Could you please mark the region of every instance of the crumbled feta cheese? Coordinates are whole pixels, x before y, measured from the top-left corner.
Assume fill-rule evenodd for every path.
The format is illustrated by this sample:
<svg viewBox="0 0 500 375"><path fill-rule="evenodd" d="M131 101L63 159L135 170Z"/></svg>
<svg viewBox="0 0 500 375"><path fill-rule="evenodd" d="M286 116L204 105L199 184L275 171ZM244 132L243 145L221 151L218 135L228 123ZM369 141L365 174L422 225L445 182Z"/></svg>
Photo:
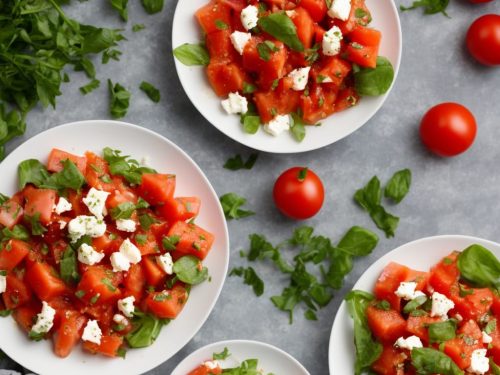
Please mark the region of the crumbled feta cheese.
<svg viewBox="0 0 500 375"><path fill-rule="evenodd" d="M78 252L78 260L82 263L88 265L93 265L99 263L104 258L105 254L97 252L93 247L87 244L84 243L79 247Z"/></svg>
<svg viewBox="0 0 500 375"><path fill-rule="evenodd" d="M91 342L96 344L99 345L101 344L102 332L96 320L89 320L86 326L83 331L82 340Z"/></svg>
<svg viewBox="0 0 500 375"><path fill-rule="evenodd" d="M115 314L113 317L113 321L118 324L126 325L128 322L126 318L123 315L119 314Z"/></svg>
<svg viewBox="0 0 500 375"><path fill-rule="evenodd" d="M243 26L246 30L249 30L257 26L258 18L258 8L252 5L249 5L241 11L240 19Z"/></svg>
<svg viewBox="0 0 500 375"><path fill-rule="evenodd" d="M133 313L135 310L134 304L135 300L135 296L130 296L123 299L118 300L117 304L118 310L122 312L124 316L128 317L129 318L133 317Z"/></svg>
<svg viewBox="0 0 500 375"><path fill-rule="evenodd" d="M106 225L103 220L100 220L93 216L89 216L81 215L71 220L68 225L68 232L72 242L76 242L80 238L85 235L88 235L92 237L100 237L105 233L106 229Z"/></svg>
<svg viewBox="0 0 500 375"><path fill-rule="evenodd" d="M324 78L321 82L322 83L331 83L334 81L328 76Z"/></svg>
<svg viewBox="0 0 500 375"><path fill-rule="evenodd" d="M135 264L140 262L142 257L141 256L140 250L127 238L127 239L123 241L119 249L119 252L125 256L127 258L130 263Z"/></svg>
<svg viewBox="0 0 500 375"><path fill-rule="evenodd" d="M471 359L471 366L467 371L471 373L481 375L486 373L489 369L489 359L486 357L487 349L477 349L472 352Z"/></svg>
<svg viewBox="0 0 500 375"><path fill-rule="evenodd" d="M73 210L72 209L72 204L63 197L60 197L58 202L56 206L54 208L54 212L59 215L60 215L65 212Z"/></svg>
<svg viewBox="0 0 500 375"><path fill-rule="evenodd" d="M237 92L233 93L229 93L228 98L221 102L223 109L229 114L236 114L240 113L243 114L248 111L248 102L246 98L242 96Z"/></svg>
<svg viewBox="0 0 500 375"><path fill-rule="evenodd" d="M211 360L213 361L208 361L204 362L204 365L206 369L210 370L214 370L218 368L219 368L219 364L217 360Z"/></svg>
<svg viewBox="0 0 500 375"><path fill-rule="evenodd" d="M66 227L67 223L67 222L63 220L60 220L58 221L60 230L62 230Z"/></svg>
<svg viewBox="0 0 500 375"><path fill-rule="evenodd" d="M341 47L341 41L343 37L341 30L337 26L333 26L332 28L325 33L323 37L322 44L323 54L329 56L333 56L337 55L340 51Z"/></svg>
<svg viewBox="0 0 500 375"><path fill-rule="evenodd" d="M49 332L53 325L54 319L56 312L46 301L42 301L42 308L41 312L37 316L37 320L35 324L32 328L31 331L35 333L45 333Z"/></svg>
<svg viewBox="0 0 500 375"><path fill-rule="evenodd" d="M110 262L113 268L113 272L128 271L130 267L130 263L127 257L121 253L119 252L114 252L110 257Z"/></svg>
<svg viewBox="0 0 500 375"><path fill-rule="evenodd" d="M328 15L332 18L336 18L345 21L348 19L351 11L351 0L333 0L331 4L331 6L328 11Z"/></svg>
<svg viewBox="0 0 500 375"><path fill-rule="evenodd" d="M401 282L398 288L395 292L396 296L397 296L406 300L411 300L416 298L420 296L425 296L424 292L419 291L415 291L416 287L417 287L417 283L413 282Z"/></svg>
<svg viewBox="0 0 500 375"><path fill-rule="evenodd" d="M281 133L290 129L290 119L288 115L278 115L272 120L267 124L264 124L263 129L268 133L274 136L277 136L281 134Z"/></svg>
<svg viewBox="0 0 500 375"><path fill-rule="evenodd" d="M173 272L173 261L171 256L170 253L165 253L167 254L162 255L157 258L158 259L158 263L163 270L164 270L166 274L171 275Z"/></svg>
<svg viewBox="0 0 500 375"><path fill-rule="evenodd" d="M430 316L433 317L438 316L444 319L448 318L447 317L448 311L454 308L454 302L446 297L446 296L435 291L432 295L432 305L431 312Z"/></svg>
<svg viewBox="0 0 500 375"><path fill-rule="evenodd" d="M6 276L4 275L0 275L0 294L5 292L6 291L7 281Z"/></svg>
<svg viewBox="0 0 500 375"><path fill-rule="evenodd" d="M83 203L87 206L90 212L99 219L102 219L106 215L105 204L106 200L110 193L92 188L91 188L88 193L86 197L83 199Z"/></svg>
<svg viewBox="0 0 500 375"><path fill-rule="evenodd" d="M492 342L493 340L491 336L485 332L483 330L482 335L482 341L484 344L488 344Z"/></svg>
<svg viewBox="0 0 500 375"><path fill-rule="evenodd" d="M288 74L288 77L292 78L293 82L293 87L292 85L293 90L297 91L301 91L304 90L308 82L308 78L311 67L306 67L302 68L299 68L292 71Z"/></svg>
<svg viewBox="0 0 500 375"><path fill-rule="evenodd" d="M394 345L402 349L406 349L411 351L414 348L420 348L424 347L419 337L415 336L411 336L407 338L402 337L398 338Z"/></svg>
<svg viewBox="0 0 500 375"><path fill-rule="evenodd" d="M236 31L231 34L230 38L233 46L237 52L241 55L242 55L245 47L251 38L251 34L249 33L242 32L238 31Z"/></svg>
<svg viewBox="0 0 500 375"><path fill-rule="evenodd" d="M284 12L286 13L286 15L290 18L292 18L298 13L294 10L288 10Z"/></svg>
<svg viewBox="0 0 500 375"><path fill-rule="evenodd" d="M116 222L116 226L118 230L126 232L135 232L136 230L136 223L134 220L128 219L118 219Z"/></svg>

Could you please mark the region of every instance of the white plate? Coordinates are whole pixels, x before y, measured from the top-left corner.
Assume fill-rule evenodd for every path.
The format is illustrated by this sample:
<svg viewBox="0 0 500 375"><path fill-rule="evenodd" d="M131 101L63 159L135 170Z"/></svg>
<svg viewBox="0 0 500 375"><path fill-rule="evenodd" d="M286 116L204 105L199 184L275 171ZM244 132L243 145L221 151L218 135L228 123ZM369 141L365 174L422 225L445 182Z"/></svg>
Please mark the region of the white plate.
<svg viewBox="0 0 500 375"><path fill-rule="evenodd" d="M201 114L218 129L231 138L247 146L263 151L277 153L298 153L321 148L342 139L364 125L381 107L388 96L389 92L381 96L372 98L368 97L363 98L358 105L348 110L333 115L322 121L322 127L307 127L307 133L305 139L299 143L295 141L289 133L281 134L278 138L265 133L261 128L257 134L251 135L244 132L239 120L239 116L226 114L221 107L221 99L216 96L206 78L205 69L198 67L187 67L175 59L176 68L182 85L188 97ZM395 71L395 80L399 70L402 48L402 39L400 22L398 12L393 0L367 0L366 3L372 14L373 20L370 26L381 31L383 35L380 51L380 55L386 56L393 64ZM179 0L176 9L173 22L172 47L175 48L185 43L193 43L201 41L201 30L194 16L196 10L208 2L208 0Z"/></svg>
<svg viewBox="0 0 500 375"><path fill-rule="evenodd" d="M457 235L444 235L420 239L401 246L377 260L360 278L353 288L371 292L379 275L387 264L392 261L405 265L417 270L427 271L441 259L455 250L462 251L472 244L479 244L491 250L496 256L500 258L500 244L474 237ZM354 373L355 350L353 342L353 325L344 300L338 311L332 328L329 346L329 361L330 375L345 375Z"/></svg>
<svg viewBox="0 0 500 375"><path fill-rule="evenodd" d="M177 193L186 196L195 195L200 197L202 201L201 213L196 222L214 234L216 239L212 250L204 262L210 271L211 281L193 287L189 300L179 317L163 328L161 334L153 345L148 348L129 350L125 358L110 359L85 353L80 347L76 347L71 355L65 359L60 359L53 354L51 340L40 342L30 341L25 333L20 330L12 318L0 318L0 348L11 358L25 367L40 374L102 375L117 374L140 374L157 366L178 352L200 329L214 306L222 288L227 272L229 256L229 241L226 223L217 195L203 173L189 156L169 140L149 130L133 125L119 122L94 120L78 122L56 127L31 138L11 153L0 165L0 192L11 195L16 191L18 163L26 159L33 158L46 161L50 150L54 147L78 154L82 154L89 149L101 155L102 149L107 146L117 149L140 160L144 157L149 159L148 164L159 171L176 174Z"/></svg>
<svg viewBox="0 0 500 375"><path fill-rule="evenodd" d="M271 345L256 341L242 340L229 340L210 344L199 349L187 357L176 367L171 375L186 375L204 362L212 359L213 353L221 353L226 346L232 355L230 361L235 360L239 362L248 359L259 359L259 369L263 369L263 374L273 373L275 375L309 375L309 372L295 359L290 355L283 351Z"/></svg>

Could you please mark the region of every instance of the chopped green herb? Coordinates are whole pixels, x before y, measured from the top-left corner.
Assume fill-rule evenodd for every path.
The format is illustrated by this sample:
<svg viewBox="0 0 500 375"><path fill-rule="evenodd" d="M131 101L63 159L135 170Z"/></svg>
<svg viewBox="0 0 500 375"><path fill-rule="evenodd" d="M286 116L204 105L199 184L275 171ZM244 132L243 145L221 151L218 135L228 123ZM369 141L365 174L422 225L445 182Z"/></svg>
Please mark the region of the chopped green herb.
<svg viewBox="0 0 500 375"><path fill-rule="evenodd" d="M100 87L100 81L96 79L92 79L89 83L79 88L79 89L83 95L85 95Z"/></svg>
<svg viewBox="0 0 500 375"><path fill-rule="evenodd" d="M108 81L108 87L110 95L110 113L112 117L116 119L123 118L127 113L129 107L131 94L131 93L118 83L114 84L112 82L109 78Z"/></svg>
<svg viewBox="0 0 500 375"><path fill-rule="evenodd" d="M224 212L225 216L228 220L233 219L239 219L254 215L255 213L251 211L241 209L240 207L246 204L246 199L234 193L228 193L220 197L220 202Z"/></svg>
<svg viewBox="0 0 500 375"><path fill-rule="evenodd" d="M210 57L207 50L205 46L200 44L190 44L186 43L174 49L173 52L174 56L183 64L189 66L208 65L210 61Z"/></svg>
<svg viewBox="0 0 500 375"><path fill-rule="evenodd" d="M248 161L243 161L242 157L238 154L232 158L229 158L226 162L223 167L230 170L234 171L242 169L244 169L251 170L254 165L259 155L258 153L252 153L247 160Z"/></svg>
<svg viewBox="0 0 500 375"><path fill-rule="evenodd" d="M146 28L144 24L134 24L132 27L132 31L134 32L138 32Z"/></svg>
<svg viewBox="0 0 500 375"><path fill-rule="evenodd" d="M261 296L264 292L264 284L261 278L260 278L252 267L243 268L244 267L233 268L228 276L234 276L243 277L245 285L251 285L256 296Z"/></svg>
<svg viewBox="0 0 500 375"><path fill-rule="evenodd" d="M176 246L180 240L180 237L176 235L171 235L173 236L167 236L163 237L162 242L162 244L165 250L170 251L175 250L176 248Z"/></svg>
<svg viewBox="0 0 500 375"><path fill-rule="evenodd" d="M219 353L213 353L213 357L212 355L213 360L225 360L231 355L227 347L225 347L223 351Z"/></svg>
<svg viewBox="0 0 500 375"><path fill-rule="evenodd" d="M143 81L140 86L140 88L153 102L158 103L160 100L160 92L156 87L151 84L147 82Z"/></svg>

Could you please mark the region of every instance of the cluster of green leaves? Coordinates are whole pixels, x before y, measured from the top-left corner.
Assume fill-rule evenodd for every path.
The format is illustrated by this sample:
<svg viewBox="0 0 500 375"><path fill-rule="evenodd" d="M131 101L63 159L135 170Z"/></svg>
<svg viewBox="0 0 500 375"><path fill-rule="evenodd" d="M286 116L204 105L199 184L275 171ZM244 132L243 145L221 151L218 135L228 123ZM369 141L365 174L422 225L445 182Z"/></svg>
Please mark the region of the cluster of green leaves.
<svg viewBox="0 0 500 375"><path fill-rule="evenodd" d="M240 196L235 193L227 193L220 197L220 202L224 212L226 219L230 220L233 219L239 219L254 215L255 214L253 211L245 210L241 209L240 207L246 204L246 199Z"/></svg>
<svg viewBox="0 0 500 375"><path fill-rule="evenodd" d="M235 171L242 169L246 169L248 170L252 169L254 165L258 158L259 154L257 153L252 153L245 162L244 160L243 162L242 156L238 154L233 157L228 159L225 163L223 167L230 170Z"/></svg>
<svg viewBox="0 0 500 375"><path fill-rule="evenodd" d="M224 369L222 373L226 375L262 375L263 373L259 368L257 359L247 359L241 362L240 366L231 368ZM214 352L214 358L216 355ZM267 375L272 375L271 373Z"/></svg>
<svg viewBox="0 0 500 375"><path fill-rule="evenodd" d="M63 168L60 172L52 173L48 172L47 168L39 161L35 159L29 159L22 162L18 165L18 183L19 189L23 189L28 184L32 184L39 188L43 188L59 190L68 189L79 190L86 182L84 177L73 162L68 159L63 161L62 162Z"/></svg>
<svg viewBox="0 0 500 375"><path fill-rule="evenodd" d="M385 232L387 238L393 237L396 229L399 223L399 218L387 212L381 203L382 193L381 183L378 177L374 176L364 187L355 192L354 199L364 210L368 212L373 221L379 229ZM411 172L408 168L395 173L386 185L384 192L385 197L392 200L396 204L400 203L408 193L411 185Z"/></svg>
<svg viewBox="0 0 500 375"><path fill-rule="evenodd" d="M76 70L83 70L90 79L95 79L95 68L91 60L92 55L109 52L124 38L118 30L103 28L82 24L66 15L56 0L13 0L3 3L0 9L0 78L0 156L3 157L5 143L14 137L23 134L25 130L25 115L39 102L44 106L56 106L56 96L61 95L60 85L70 80L64 70L68 64ZM14 107L9 113L5 108L5 102Z"/></svg>
<svg viewBox="0 0 500 375"><path fill-rule="evenodd" d="M135 310L132 322L133 329L126 337L126 341L131 348L143 348L152 345L160 333L162 328L171 321L168 319L160 319L152 315Z"/></svg>
<svg viewBox="0 0 500 375"><path fill-rule="evenodd" d="M115 207L110 211L110 215L113 220L124 219L129 219L135 211L139 209L148 208L150 204L140 197L137 204L130 202L125 202L120 204Z"/></svg>
<svg viewBox="0 0 500 375"><path fill-rule="evenodd" d="M352 270L354 257L366 256L371 253L378 243L378 237L370 231L357 226L350 228L335 247L329 238L319 235L315 235L312 227L304 226L296 229L291 238L274 247L264 236L257 234L250 234L250 248L246 255L248 261L264 260L268 259L284 274L288 275L290 283L279 295L271 297L273 304L280 310L289 313L290 324L293 322L293 313L297 305L303 302L306 307L305 317L310 320L317 320L316 311L328 305L333 297L332 290L337 290L342 287L345 276ZM265 286L252 268L236 268L230 273L244 277L245 283L252 286L256 295L262 295ZM294 258L293 265L289 264L282 256L281 248L300 249ZM307 268L310 263L315 269L316 273Z"/></svg>
<svg viewBox="0 0 500 375"><path fill-rule="evenodd" d="M425 14L434 14L441 13L448 17L446 10L449 4L449 0L417 0L413 1L412 5L408 7L401 5L400 8L402 11L406 11L415 9L419 8L423 8Z"/></svg>
<svg viewBox="0 0 500 375"><path fill-rule="evenodd" d="M142 174L147 173L157 173L154 169L147 167L141 166L137 160L131 158L127 155L122 155L121 151L112 149L106 146L103 151L103 156L106 161L109 165L110 173L113 175L118 175L122 176L130 183L134 185L140 184L142 180Z"/></svg>

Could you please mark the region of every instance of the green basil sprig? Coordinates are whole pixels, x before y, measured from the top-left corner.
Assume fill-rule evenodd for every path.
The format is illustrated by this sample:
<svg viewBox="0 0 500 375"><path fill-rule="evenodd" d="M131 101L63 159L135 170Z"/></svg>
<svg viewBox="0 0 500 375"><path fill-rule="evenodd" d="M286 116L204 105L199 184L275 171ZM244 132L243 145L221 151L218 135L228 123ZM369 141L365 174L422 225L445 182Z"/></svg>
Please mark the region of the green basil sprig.
<svg viewBox="0 0 500 375"><path fill-rule="evenodd" d="M292 20L284 13L275 13L259 18L258 25L262 30L282 42L293 50L299 52L304 52L304 47L297 34L297 30Z"/></svg>
<svg viewBox="0 0 500 375"><path fill-rule="evenodd" d="M358 94L364 96L379 96L385 94L391 86L394 79L394 70L390 61L386 57L379 56L377 59L377 64L375 68L362 68L355 65L354 72L355 89Z"/></svg>
<svg viewBox="0 0 500 375"><path fill-rule="evenodd" d="M185 283L192 285L196 285L201 283L205 281L208 277L208 269L205 267L201 267L201 261L196 257L188 255L180 258L174 263L173 270L179 280Z"/></svg>
<svg viewBox="0 0 500 375"><path fill-rule="evenodd" d="M44 165L37 160L33 159L29 159L19 163L18 170L19 188L23 189L29 182L39 188L45 188L59 190L67 188L78 190L85 184L85 179L84 177L73 162L69 160L62 161L63 169L59 172L51 174L49 173Z"/></svg>
<svg viewBox="0 0 500 375"><path fill-rule="evenodd" d="M404 169L395 173L386 185L384 194L386 198L390 198L396 203L400 203L405 197L408 193L411 185L412 175L410 169Z"/></svg>
<svg viewBox="0 0 500 375"><path fill-rule="evenodd" d="M452 359L445 354L437 350L430 348L414 348L411 352L412 365L416 368L418 374L430 374L453 375L463 375L464 373L453 361Z"/></svg>
<svg viewBox="0 0 500 375"><path fill-rule="evenodd" d="M143 348L152 345L160 333L162 328L171 321L167 319L160 319L152 315L136 311L134 313L134 318L132 322L133 328L131 332L126 337L128 345L132 348Z"/></svg>
<svg viewBox="0 0 500 375"><path fill-rule="evenodd" d="M492 252L481 245L473 244L458 255L457 266L460 271L461 277L478 287L491 287L500 290L500 262Z"/></svg>
<svg viewBox="0 0 500 375"><path fill-rule="evenodd" d="M186 43L174 49L173 52L174 56L183 64L189 66L207 66L210 62L210 57L208 52L205 46L201 44L192 44Z"/></svg>

